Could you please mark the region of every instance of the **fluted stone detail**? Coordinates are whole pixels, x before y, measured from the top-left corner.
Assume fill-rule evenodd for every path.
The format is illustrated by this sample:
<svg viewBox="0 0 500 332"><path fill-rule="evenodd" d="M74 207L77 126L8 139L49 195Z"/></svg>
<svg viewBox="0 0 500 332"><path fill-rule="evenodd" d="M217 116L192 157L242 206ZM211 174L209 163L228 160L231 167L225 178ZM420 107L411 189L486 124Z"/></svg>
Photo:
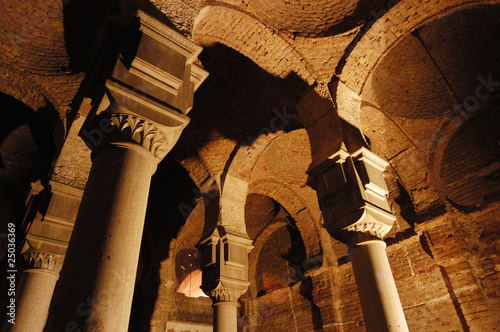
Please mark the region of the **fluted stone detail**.
<svg viewBox="0 0 500 332"><path fill-rule="evenodd" d="M32 269L41 269L53 272L59 274L64 260L64 256L54 254L35 251L25 252L23 255L27 265L25 270Z"/></svg>

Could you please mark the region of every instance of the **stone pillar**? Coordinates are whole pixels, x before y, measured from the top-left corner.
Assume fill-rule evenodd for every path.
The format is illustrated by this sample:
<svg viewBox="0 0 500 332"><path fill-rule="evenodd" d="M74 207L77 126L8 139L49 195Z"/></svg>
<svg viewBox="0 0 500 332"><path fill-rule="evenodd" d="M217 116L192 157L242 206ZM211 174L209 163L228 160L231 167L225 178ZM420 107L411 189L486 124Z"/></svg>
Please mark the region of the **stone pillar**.
<svg viewBox="0 0 500 332"><path fill-rule="evenodd" d="M210 237L201 241L197 247L201 254L201 261L203 274L201 289L213 300L214 316L214 332L237 332L238 328L237 323L238 314L237 310L239 297L246 292L250 283L248 280L248 255L253 246L251 245L252 241L244 236L227 233L223 227L219 226Z"/></svg>
<svg viewBox="0 0 500 332"><path fill-rule="evenodd" d="M21 251L25 259L25 267L20 277L16 295L16 324L5 323L3 331L21 331L42 332L46 322L53 293L61 268L83 191L57 182L51 181L43 186L40 181L32 183L31 191L28 199L27 210L21 229L28 231Z"/></svg>
<svg viewBox="0 0 500 332"><path fill-rule="evenodd" d="M86 331L126 331L128 326L143 228L151 177L155 170L157 162L165 156L169 149L169 143L163 131L154 123L142 117L126 114L104 112L95 119L94 125L89 131L95 134L93 137L100 140L93 149L92 167L80 207L66 255L66 260L61 273L61 279L56 290L47 329L51 331L73 331L82 328Z"/></svg>
<svg viewBox="0 0 500 332"><path fill-rule="evenodd" d="M213 306L214 310L213 319L214 331L237 331L237 323L238 311L237 313L238 304L237 302L242 293L236 290L229 289L225 289L221 288L207 293L213 301Z"/></svg>
<svg viewBox="0 0 500 332"><path fill-rule="evenodd" d="M390 212L390 207L386 197L388 192L383 173L388 164L385 160L377 156L364 147L351 154L343 148L333 155L328 160L309 172L314 178L313 185L316 189L320 205L325 221L324 226L333 237L347 245L350 259L351 259L367 331L408 331L406 321L385 250L386 243L382 240L392 227L395 218Z"/></svg>
<svg viewBox="0 0 500 332"><path fill-rule="evenodd" d="M39 332L43 331L48 315L51 298L57 281L64 257L63 256L34 251L23 254L26 261L26 267L21 275L17 289L16 300L16 319L15 324L5 323L2 331L17 332L24 332L26 331Z"/></svg>
<svg viewBox="0 0 500 332"><path fill-rule="evenodd" d="M80 135L92 152L92 166L72 233L60 279L56 287L46 327L46 331L127 331L128 327L151 177L159 163L175 144L189 120L186 115L192 107L193 93L209 73L193 64L202 48L140 10L137 14L138 28L135 23L128 34L131 39L123 41L121 50L110 77L106 82L103 98L94 101L94 106Z"/></svg>
<svg viewBox="0 0 500 332"><path fill-rule="evenodd" d="M384 241L378 240L368 240L351 245L348 249L354 272L365 319L368 331L408 331L403 311L401 306L399 297L385 250L386 245Z"/></svg>

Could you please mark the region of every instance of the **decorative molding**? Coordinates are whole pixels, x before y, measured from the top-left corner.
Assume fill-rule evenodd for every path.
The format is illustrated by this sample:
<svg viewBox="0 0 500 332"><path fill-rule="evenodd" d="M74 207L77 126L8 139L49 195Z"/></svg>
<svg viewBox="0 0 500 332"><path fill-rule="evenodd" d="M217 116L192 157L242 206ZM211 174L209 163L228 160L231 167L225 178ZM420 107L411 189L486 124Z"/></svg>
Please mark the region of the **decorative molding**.
<svg viewBox="0 0 500 332"><path fill-rule="evenodd" d="M25 270L34 269L41 269L53 272L57 274L61 271L62 265L64 260L64 256L36 251L29 251L23 254L25 260L27 264Z"/></svg>
<svg viewBox="0 0 500 332"><path fill-rule="evenodd" d="M176 96L177 96L179 90L183 82L184 81L168 73L140 58L136 57L133 61L129 70L130 73L135 75L142 79L151 83L171 93Z"/></svg>
<svg viewBox="0 0 500 332"><path fill-rule="evenodd" d="M350 155L349 154L346 149L344 144L342 142L342 147L337 152L333 154L329 157L327 158L329 159L336 163L340 163L341 164L345 162Z"/></svg>
<svg viewBox="0 0 500 332"><path fill-rule="evenodd" d="M356 223L345 228L344 231L353 232L357 232L368 233L374 236L379 238L383 238L389 231L391 227L387 225L381 223L371 222L359 222L361 223Z"/></svg>
<svg viewBox="0 0 500 332"><path fill-rule="evenodd" d="M347 244L351 244L361 241L373 239L382 239L392 228L395 218L390 212L390 208L387 197L388 192L383 173L388 164L386 160L363 147L350 155L343 146L325 162L310 173L314 178L315 187L320 205L324 218L324 226L333 237Z"/></svg>
<svg viewBox="0 0 500 332"><path fill-rule="evenodd" d="M110 118L112 125L116 126L120 131L120 138L132 141L142 146L153 154L158 163L163 159L173 146L171 148L166 137L156 124L138 116L133 116L126 114L115 114L110 114Z"/></svg>
<svg viewBox="0 0 500 332"><path fill-rule="evenodd" d="M83 193L83 190L77 189L70 186L53 181L50 181L43 186L38 181L33 183L30 196L28 200L28 209L22 226L28 229L25 240L22 252L32 251L43 252L47 252L57 255L64 255L68 245Z"/></svg>
<svg viewBox="0 0 500 332"><path fill-rule="evenodd" d="M155 19L141 10L138 10L137 15L140 20L140 31L161 43L169 47L185 57L187 63L192 63L201 52L203 48L185 37L181 34L173 30Z"/></svg>
<svg viewBox="0 0 500 332"><path fill-rule="evenodd" d="M387 167L389 166L389 162L386 159L382 158L375 154L371 151L364 147L362 147L350 155L356 160L362 161L375 167L379 170L379 171L384 172Z"/></svg>
<svg viewBox="0 0 500 332"><path fill-rule="evenodd" d="M191 66L191 81L194 85L194 90L195 92L207 77L208 77L209 73L201 67L194 63Z"/></svg>

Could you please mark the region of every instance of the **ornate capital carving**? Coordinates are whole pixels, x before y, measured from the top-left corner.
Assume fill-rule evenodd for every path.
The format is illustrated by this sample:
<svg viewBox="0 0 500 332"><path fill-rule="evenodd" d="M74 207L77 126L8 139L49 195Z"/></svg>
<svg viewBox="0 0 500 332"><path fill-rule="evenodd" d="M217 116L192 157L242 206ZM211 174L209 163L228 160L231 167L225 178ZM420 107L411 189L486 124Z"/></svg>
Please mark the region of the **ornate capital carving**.
<svg viewBox="0 0 500 332"><path fill-rule="evenodd" d="M377 239L382 240L386 234L390 231L393 225L395 218L392 214L377 207L370 204L367 204L359 210L363 212L357 221L349 224L339 230L333 230L333 236L340 241L348 245L356 244L363 241Z"/></svg>
<svg viewBox="0 0 500 332"><path fill-rule="evenodd" d="M383 173L388 163L365 148L361 148L350 155L343 148L330 157L330 161L325 163L310 173L315 179L315 185L320 205L325 221L324 226L333 237L349 245L361 241L375 239L382 239L391 229L395 219L391 213L387 198L388 190L385 182Z"/></svg>
<svg viewBox="0 0 500 332"><path fill-rule="evenodd" d="M119 129L120 139L127 141L136 143L142 146L153 154L158 163L163 159L173 146L170 145L166 136L165 135L156 124L143 118L126 114L111 113L110 116L111 124Z"/></svg>
<svg viewBox="0 0 500 332"><path fill-rule="evenodd" d="M158 164L163 159L176 142L169 142L167 137L155 123L140 116L122 113L117 113L103 112L94 119L90 129L84 130L82 136L90 149L95 150L114 143L132 143L137 144L143 147L153 155Z"/></svg>
<svg viewBox="0 0 500 332"><path fill-rule="evenodd" d="M64 256L36 251L29 251L23 254L25 260L27 264L25 270L32 269L41 269L53 272L59 274L64 260Z"/></svg>
<svg viewBox="0 0 500 332"><path fill-rule="evenodd" d="M235 302L248 288L250 284L248 280L248 254L253 247L250 239L229 233L223 226L218 226L210 236L199 243L197 247L201 254L201 262L203 275L201 288L207 295L213 299L214 303L224 301L231 301Z"/></svg>
<svg viewBox="0 0 500 332"><path fill-rule="evenodd" d="M392 226L377 222L359 222L345 228L336 235L339 240L348 245L352 245L364 241L377 239L382 240L386 234L390 231L391 227Z"/></svg>
<svg viewBox="0 0 500 332"><path fill-rule="evenodd" d="M214 303L223 302L237 302L239 298L244 292L244 291L222 287L214 289L206 294L212 299Z"/></svg>

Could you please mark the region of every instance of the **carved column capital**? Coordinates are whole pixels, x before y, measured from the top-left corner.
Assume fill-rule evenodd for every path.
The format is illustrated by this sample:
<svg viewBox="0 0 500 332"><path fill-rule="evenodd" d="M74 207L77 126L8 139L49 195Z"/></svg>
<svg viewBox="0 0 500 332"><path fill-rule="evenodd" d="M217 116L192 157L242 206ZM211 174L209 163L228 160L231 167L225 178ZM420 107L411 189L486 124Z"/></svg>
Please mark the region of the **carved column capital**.
<svg viewBox="0 0 500 332"><path fill-rule="evenodd" d="M251 283L248 280L248 254L253 247L250 239L237 235L232 234L226 231L223 226L218 226L210 236L200 242L197 247L201 254L201 262L203 275L201 288L215 303L220 302L236 302L241 295L245 293Z"/></svg>
<svg viewBox="0 0 500 332"><path fill-rule="evenodd" d="M123 113L102 112L93 119L89 127L82 131L82 137L89 148L95 153L106 146L111 144L130 143L136 144L141 146L151 153L157 164L163 159L176 142L170 142L165 134L156 123L140 116Z"/></svg>
<svg viewBox="0 0 500 332"><path fill-rule="evenodd" d="M112 126L116 127L118 130L119 139L125 142L132 142L140 145L150 152L154 157L158 163L164 158L173 146L174 144L168 141L166 136L157 124L142 117L127 114L113 113L104 113L103 116L109 116Z"/></svg>
<svg viewBox="0 0 500 332"><path fill-rule="evenodd" d="M369 240L382 240L392 227L392 223L385 223L370 215L371 211L366 211L361 219L353 224L350 225L335 233L335 237L342 242L348 245L352 245ZM389 221L393 220L392 215L388 214L384 217Z"/></svg>
<svg viewBox="0 0 500 332"><path fill-rule="evenodd" d="M40 269L52 272L58 275L61 270L64 259L65 256L48 253L37 251L29 251L23 254L23 255L26 262L26 266L25 270L36 269Z"/></svg>
<svg viewBox="0 0 500 332"><path fill-rule="evenodd" d="M381 239L391 230L395 218L390 212L390 208L387 198L388 190L385 182L383 173L388 163L384 160L365 148L361 148L353 153L349 153L344 148L332 155L326 162L308 172L314 179L312 183L316 190L325 221L324 226L333 237L349 245L355 244L366 240Z"/></svg>
<svg viewBox="0 0 500 332"><path fill-rule="evenodd" d="M244 293L246 289L245 290L241 290L233 289L223 287L219 287L215 289L206 293L212 299L214 303L223 302L237 302L240 296Z"/></svg>

